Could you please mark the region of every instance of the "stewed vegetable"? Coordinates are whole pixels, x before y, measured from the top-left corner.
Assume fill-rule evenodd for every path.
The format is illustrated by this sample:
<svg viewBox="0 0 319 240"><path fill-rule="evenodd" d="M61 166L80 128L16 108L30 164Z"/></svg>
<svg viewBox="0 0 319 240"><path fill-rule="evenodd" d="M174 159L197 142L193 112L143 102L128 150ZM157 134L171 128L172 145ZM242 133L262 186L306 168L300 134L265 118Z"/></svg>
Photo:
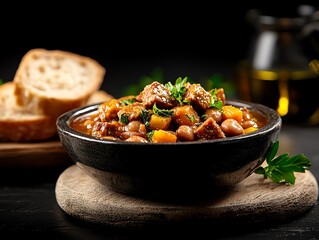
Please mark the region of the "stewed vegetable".
<svg viewBox="0 0 319 240"><path fill-rule="evenodd" d="M69 125L78 131L103 139L122 141L139 142L150 142L154 143L167 142L198 141L217 139L230 137L248 133L257 130L266 124L266 118L262 114L251 111L244 107L238 107L226 104L226 98L223 88L216 88L206 91L199 83L191 83L187 81L187 77L183 78L179 77L173 85L171 82L164 84L155 81L148 85L136 96L126 96L116 99L112 99L99 105L97 110L94 114L74 119Z"/></svg>

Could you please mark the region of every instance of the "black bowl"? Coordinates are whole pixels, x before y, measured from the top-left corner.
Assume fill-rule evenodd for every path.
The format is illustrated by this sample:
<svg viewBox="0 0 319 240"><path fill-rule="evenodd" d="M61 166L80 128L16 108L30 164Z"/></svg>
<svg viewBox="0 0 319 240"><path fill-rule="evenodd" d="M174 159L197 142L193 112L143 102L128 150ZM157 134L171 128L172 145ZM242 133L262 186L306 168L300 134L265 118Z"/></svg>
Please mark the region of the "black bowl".
<svg viewBox="0 0 319 240"><path fill-rule="evenodd" d="M90 176L114 191L139 196L167 197L190 196L213 193L218 190L234 186L252 174L263 162L268 149L279 137L282 121L276 111L263 105L240 101L227 101L227 103L238 107L246 107L251 110L264 114L268 120L268 124L256 131L243 135L214 140L170 143L140 143L119 141L103 140L78 132L69 126L69 122L73 119L83 115L89 114L97 110L98 104L88 106L72 110L60 116L57 121L57 128L61 142L74 162Z"/></svg>

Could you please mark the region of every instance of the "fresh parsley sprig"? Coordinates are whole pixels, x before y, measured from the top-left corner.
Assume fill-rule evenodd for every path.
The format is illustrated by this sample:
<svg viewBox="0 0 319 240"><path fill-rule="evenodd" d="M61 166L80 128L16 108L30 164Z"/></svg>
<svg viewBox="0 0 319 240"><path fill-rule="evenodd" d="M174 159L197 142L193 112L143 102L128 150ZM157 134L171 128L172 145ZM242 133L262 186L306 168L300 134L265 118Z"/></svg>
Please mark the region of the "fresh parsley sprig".
<svg viewBox="0 0 319 240"><path fill-rule="evenodd" d="M184 92L185 94L186 89L184 85L188 80L187 76L186 78L185 76L183 79L181 77L177 78L174 85L170 82L166 83L165 86L166 87L170 90L172 96L182 105L184 103L183 96Z"/></svg>
<svg viewBox="0 0 319 240"><path fill-rule="evenodd" d="M148 125L149 123L150 114L150 110L142 109L144 110L141 110L140 114L140 118L144 124Z"/></svg>
<svg viewBox="0 0 319 240"><path fill-rule="evenodd" d="M276 157L277 152L279 147L279 139L273 143L267 153L266 157L267 167L260 167L255 170L255 173L264 175L264 178L268 178L277 183L285 183L290 185L294 185L296 180L294 172L299 172L303 173L311 167L311 162L304 154L300 154L290 157L289 158L289 154L285 153L281 155Z"/></svg>
<svg viewBox="0 0 319 240"><path fill-rule="evenodd" d="M120 104L125 105L129 105L135 102L136 100L134 97L133 98L125 99L121 101L120 100Z"/></svg>
<svg viewBox="0 0 319 240"><path fill-rule="evenodd" d="M174 111L171 109L160 109L156 106L156 102L153 106L153 112L158 115L164 117L173 117Z"/></svg>
<svg viewBox="0 0 319 240"><path fill-rule="evenodd" d="M218 100L216 94L217 94L217 90L216 88L214 89L210 92L211 96L211 100L210 107L213 107L219 109L221 112L222 110L222 108L223 104L221 100Z"/></svg>
<svg viewBox="0 0 319 240"><path fill-rule="evenodd" d="M122 113L124 114L121 114L120 119L119 118L120 122L121 122L125 124L128 124L129 122L128 115L126 113Z"/></svg>

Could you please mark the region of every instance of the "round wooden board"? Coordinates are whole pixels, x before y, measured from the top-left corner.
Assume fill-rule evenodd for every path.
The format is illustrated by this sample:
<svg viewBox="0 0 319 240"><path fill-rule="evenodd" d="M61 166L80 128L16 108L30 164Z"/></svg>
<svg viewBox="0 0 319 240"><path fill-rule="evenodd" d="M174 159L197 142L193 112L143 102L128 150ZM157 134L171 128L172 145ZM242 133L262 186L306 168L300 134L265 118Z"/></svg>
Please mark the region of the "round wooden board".
<svg viewBox="0 0 319 240"><path fill-rule="evenodd" d="M238 223L252 223L279 220L286 220L300 215L311 208L316 203L318 196L318 185L316 180L310 171L295 174L296 178L296 185L287 185L274 183L268 179L264 179L261 175L253 174L233 188L222 193L216 193L215 197L198 201L186 203L172 203L143 199L118 193L111 190L97 182L87 175L76 165L72 165L65 170L59 177L57 181L55 190L57 203L66 213L76 218L93 223L112 226L127 227L135 227L155 224L157 225L198 221L206 222L215 221L219 223L232 221Z"/></svg>

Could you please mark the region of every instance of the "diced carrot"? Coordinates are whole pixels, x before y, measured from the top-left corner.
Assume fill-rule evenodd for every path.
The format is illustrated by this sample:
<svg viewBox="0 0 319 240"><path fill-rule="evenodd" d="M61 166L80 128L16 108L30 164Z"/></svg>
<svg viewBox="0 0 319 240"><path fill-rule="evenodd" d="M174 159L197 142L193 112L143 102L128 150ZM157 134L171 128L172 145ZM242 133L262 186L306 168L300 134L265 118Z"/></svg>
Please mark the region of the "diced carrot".
<svg viewBox="0 0 319 240"><path fill-rule="evenodd" d="M226 105L222 107L223 113L225 119L233 119L237 121L239 123L241 123L243 118L243 111L238 108L230 105Z"/></svg>
<svg viewBox="0 0 319 240"><path fill-rule="evenodd" d="M149 122L149 128L152 130L158 130L162 129L163 130L167 130L169 128L171 121L171 117L166 117L160 116L156 114L153 114L150 119Z"/></svg>
<svg viewBox="0 0 319 240"><path fill-rule="evenodd" d="M151 140L153 143L170 142L176 142L177 140L177 138L175 134L168 131L162 130L155 130L152 136Z"/></svg>

